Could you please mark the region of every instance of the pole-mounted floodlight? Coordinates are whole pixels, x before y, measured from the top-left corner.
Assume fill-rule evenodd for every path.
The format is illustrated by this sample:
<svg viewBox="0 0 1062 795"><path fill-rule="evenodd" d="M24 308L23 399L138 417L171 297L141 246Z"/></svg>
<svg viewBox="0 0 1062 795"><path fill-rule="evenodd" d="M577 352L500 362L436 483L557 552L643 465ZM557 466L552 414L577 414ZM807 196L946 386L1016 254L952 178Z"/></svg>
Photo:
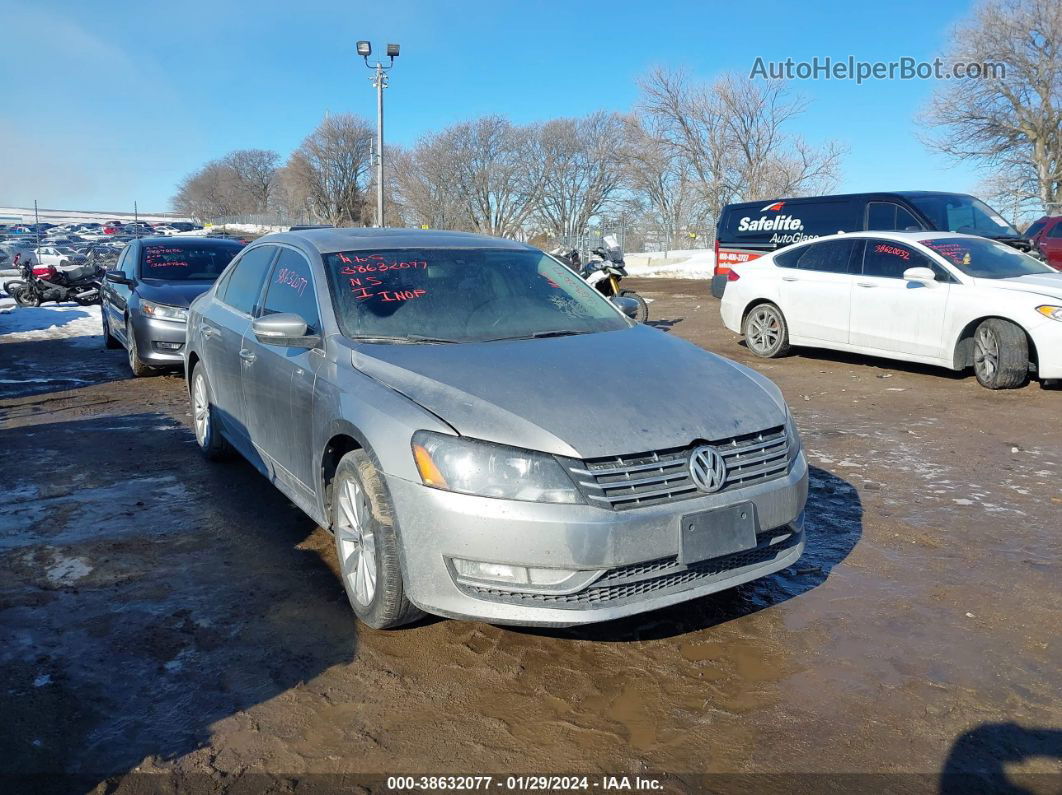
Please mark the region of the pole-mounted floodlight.
<svg viewBox="0 0 1062 795"><path fill-rule="evenodd" d="M386 48L386 54L389 59L389 65L378 62L374 65L369 64L368 59L372 52L371 42L366 41L357 41L356 47L357 54L364 58L366 66L374 71L374 75L369 79L377 90L377 135L375 148L377 192L376 226L384 227L384 201L383 168L384 149L383 142L383 90L388 84L388 77L386 73L393 67L395 58L399 55L400 45L396 43L387 43Z"/></svg>

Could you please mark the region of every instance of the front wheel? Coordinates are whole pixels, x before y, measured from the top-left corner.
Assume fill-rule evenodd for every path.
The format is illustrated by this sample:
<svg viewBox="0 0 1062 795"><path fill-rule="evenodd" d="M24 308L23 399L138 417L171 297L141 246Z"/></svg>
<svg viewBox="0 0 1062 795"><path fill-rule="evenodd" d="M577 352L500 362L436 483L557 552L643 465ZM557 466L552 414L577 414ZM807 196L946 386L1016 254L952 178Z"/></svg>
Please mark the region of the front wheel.
<svg viewBox="0 0 1062 795"><path fill-rule="evenodd" d="M40 296L26 284L14 284L8 286L8 291L10 296L19 307L37 307L41 305Z"/></svg>
<svg viewBox="0 0 1062 795"><path fill-rule="evenodd" d="M755 355L766 358L775 358L785 355L789 349L789 342L787 325L781 310L773 304L765 303L756 306L747 314L743 323L743 333L747 346Z"/></svg>
<svg viewBox="0 0 1062 795"><path fill-rule="evenodd" d="M632 290L621 289L619 295L623 297L634 299L638 304L638 309L634 319L639 323L645 323L648 318L648 304L644 298Z"/></svg>
<svg viewBox="0 0 1062 795"><path fill-rule="evenodd" d="M974 334L974 369L977 380L983 386L990 389L1005 389L1021 387L1027 382L1029 370L1028 340L1023 330L1011 322L995 318L981 322Z"/></svg>
<svg viewBox="0 0 1062 795"><path fill-rule="evenodd" d="M127 345L128 357L130 368L134 377L141 377L149 375L153 372L151 367L147 365L140 359L137 345L136 338L131 320L127 320L126 327Z"/></svg>
<svg viewBox="0 0 1062 795"><path fill-rule="evenodd" d="M364 450L354 450L340 460L332 485L331 508L332 526L343 585L355 614L367 625L379 629L393 628L415 620L423 614L407 599L398 554L398 542L392 505L383 477Z"/></svg>

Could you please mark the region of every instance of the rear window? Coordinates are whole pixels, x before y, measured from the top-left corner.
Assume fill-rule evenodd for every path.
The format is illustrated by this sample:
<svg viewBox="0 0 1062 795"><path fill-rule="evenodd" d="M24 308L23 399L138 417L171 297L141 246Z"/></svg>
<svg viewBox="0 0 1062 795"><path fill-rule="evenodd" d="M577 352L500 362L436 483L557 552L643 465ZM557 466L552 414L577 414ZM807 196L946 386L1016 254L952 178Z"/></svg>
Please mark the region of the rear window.
<svg viewBox="0 0 1062 795"><path fill-rule="evenodd" d="M832 234L861 230L863 225L863 203L851 200L803 202L782 201L758 205L740 205L729 208L724 214L719 230L720 242L729 245L752 243L773 248Z"/></svg>
<svg viewBox="0 0 1062 795"><path fill-rule="evenodd" d="M1047 222L1047 219L1042 219L1035 222L1026 230L1025 235L1028 238L1033 238L1043 229Z"/></svg>
<svg viewBox="0 0 1062 795"><path fill-rule="evenodd" d="M140 274L142 278L170 281L214 281L242 248L240 244L168 243L144 245L140 265Z"/></svg>

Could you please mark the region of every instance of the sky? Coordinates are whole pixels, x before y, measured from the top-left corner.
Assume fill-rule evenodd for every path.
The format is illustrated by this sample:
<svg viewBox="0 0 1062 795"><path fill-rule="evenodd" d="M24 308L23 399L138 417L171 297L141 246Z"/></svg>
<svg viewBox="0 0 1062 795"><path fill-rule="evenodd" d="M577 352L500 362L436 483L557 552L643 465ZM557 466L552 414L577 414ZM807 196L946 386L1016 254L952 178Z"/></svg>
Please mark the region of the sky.
<svg viewBox="0 0 1062 795"><path fill-rule="evenodd" d="M952 26L971 13L969 1L824 2L800 4L760 0L756 3L598 0L501 0L342 2L250 0L166 3L117 0L0 0L0 79L7 95L0 105L0 205L97 210L168 210L177 181L209 160L239 148L272 148L286 157L327 113L351 112L375 118L375 93L354 42L367 38L381 52L388 41L402 45L386 94L386 142L409 145L428 132L484 114L499 113L519 123L602 110L629 111L638 101L637 80L654 66L682 67L707 82L727 71L748 74L758 56L771 60L824 58L892 61L905 56L928 61L947 45ZM791 83L810 107L789 129L813 142L834 139L846 146L840 191L920 189L975 191L982 178L974 169L931 152L921 143L917 114L936 86L935 80L871 81L804 80Z"/></svg>

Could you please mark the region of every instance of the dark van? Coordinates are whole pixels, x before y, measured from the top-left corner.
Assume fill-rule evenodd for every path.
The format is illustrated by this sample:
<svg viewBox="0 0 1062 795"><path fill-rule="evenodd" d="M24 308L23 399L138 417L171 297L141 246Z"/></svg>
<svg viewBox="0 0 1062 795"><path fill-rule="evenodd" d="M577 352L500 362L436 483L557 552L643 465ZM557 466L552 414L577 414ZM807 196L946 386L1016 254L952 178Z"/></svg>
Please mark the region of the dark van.
<svg viewBox="0 0 1062 795"><path fill-rule="evenodd" d="M716 298L723 295L731 265L745 262L793 243L835 233L867 230L898 231L938 230L973 234L1005 242L1023 251L1029 251L1030 242L990 207L979 199L965 194L925 191L904 191L900 192L849 194L739 203L724 206L716 230L716 262L712 283L712 293Z"/></svg>

